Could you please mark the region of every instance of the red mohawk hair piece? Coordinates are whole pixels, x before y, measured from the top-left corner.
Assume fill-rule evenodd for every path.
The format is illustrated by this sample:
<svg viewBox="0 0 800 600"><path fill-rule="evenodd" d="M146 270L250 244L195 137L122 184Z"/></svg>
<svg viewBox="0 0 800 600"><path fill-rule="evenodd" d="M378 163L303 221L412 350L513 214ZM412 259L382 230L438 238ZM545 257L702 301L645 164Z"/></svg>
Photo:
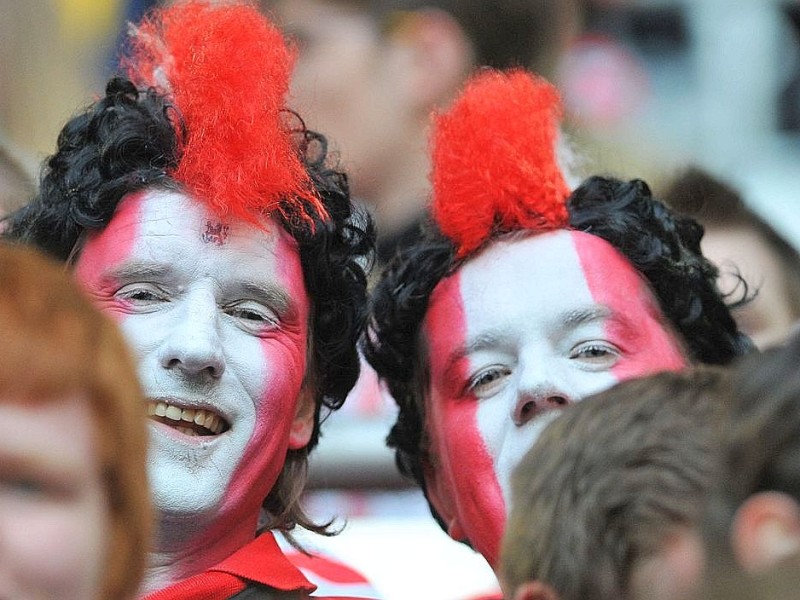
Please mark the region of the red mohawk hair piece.
<svg viewBox="0 0 800 600"><path fill-rule="evenodd" d="M217 214L234 216L252 222L262 221L265 215L283 211L293 202L307 220L311 220L307 209L312 208L321 216L326 214L300 157L288 127L284 103L294 58L279 30L252 5L231 2L190 1L152 12L132 33L130 57L125 61L129 76L136 85L155 88L171 98L179 114L175 124L181 144L181 160L172 176Z"/></svg>
<svg viewBox="0 0 800 600"><path fill-rule="evenodd" d="M520 70L506 73L486 69L473 77L449 111L435 117L432 151L433 216L442 232L455 243L459 258L468 255L497 233L526 229L540 231L563 228L567 225L568 215L565 203L569 190L556 159L558 127L562 112L559 95L555 88L543 79Z"/></svg>

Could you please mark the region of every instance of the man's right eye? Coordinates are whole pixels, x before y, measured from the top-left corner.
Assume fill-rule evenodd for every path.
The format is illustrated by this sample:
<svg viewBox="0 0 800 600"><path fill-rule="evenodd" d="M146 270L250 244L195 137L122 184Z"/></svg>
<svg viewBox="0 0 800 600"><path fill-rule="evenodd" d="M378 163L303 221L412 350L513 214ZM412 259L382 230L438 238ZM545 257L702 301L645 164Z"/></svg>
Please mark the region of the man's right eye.
<svg viewBox="0 0 800 600"><path fill-rule="evenodd" d="M505 383L505 379L512 372L509 368L501 365L497 365L483 369L471 378L467 387L467 392L473 394L478 398L485 398L493 395L501 389Z"/></svg>
<svg viewBox="0 0 800 600"><path fill-rule="evenodd" d="M150 284L129 284L121 288L117 291L116 296L121 299L136 304L148 304L166 301L166 295L156 287Z"/></svg>

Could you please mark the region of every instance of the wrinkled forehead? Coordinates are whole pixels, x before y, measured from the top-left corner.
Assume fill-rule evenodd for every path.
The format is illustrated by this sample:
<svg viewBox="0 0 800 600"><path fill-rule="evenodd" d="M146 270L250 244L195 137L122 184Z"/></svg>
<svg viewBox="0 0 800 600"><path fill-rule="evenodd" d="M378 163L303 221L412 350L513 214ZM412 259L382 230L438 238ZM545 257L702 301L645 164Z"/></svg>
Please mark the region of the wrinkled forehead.
<svg viewBox="0 0 800 600"><path fill-rule="evenodd" d="M305 295L305 288L297 243L276 220L267 217L262 223L251 223L216 215L203 204L185 193L171 190L149 189L128 195L120 203L112 219L106 227L89 235L77 263L77 273L82 281L99 281L121 269L125 271L137 268L140 275L154 270L181 273L184 278L211 274L222 282L251 280L255 283L279 279L291 294Z"/></svg>
<svg viewBox="0 0 800 600"><path fill-rule="evenodd" d="M169 233L175 234L190 233L195 236L197 231L203 240L219 246L238 239L240 243L250 239L271 243L275 240L281 239L293 245L294 241L285 229L273 218L266 216L261 222L255 223L246 222L211 211L204 203L185 192L174 190L152 188L129 194L122 199L108 227L113 227L117 233L122 233L126 230L157 235Z"/></svg>

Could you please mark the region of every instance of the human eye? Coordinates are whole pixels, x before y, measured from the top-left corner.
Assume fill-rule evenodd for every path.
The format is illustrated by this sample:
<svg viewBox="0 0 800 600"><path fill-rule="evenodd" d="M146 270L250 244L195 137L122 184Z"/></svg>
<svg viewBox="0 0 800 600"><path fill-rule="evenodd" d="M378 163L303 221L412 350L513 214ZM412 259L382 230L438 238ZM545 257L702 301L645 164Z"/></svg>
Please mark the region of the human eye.
<svg viewBox="0 0 800 600"><path fill-rule="evenodd" d="M569 356L570 359L579 361L584 365L591 368L602 369L608 369L615 365L621 354L619 349L614 345L608 342L602 341L589 341L578 344L571 349Z"/></svg>
<svg viewBox="0 0 800 600"><path fill-rule="evenodd" d="M116 297L134 306L146 306L156 304L167 300L167 294L156 285L148 283L132 283L122 287L115 293Z"/></svg>
<svg viewBox="0 0 800 600"><path fill-rule="evenodd" d="M224 310L230 316L235 319L240 326L247 331L256 334L272 329L278 326L279 320L276 314L262 304L252 301L243 301L227 305Z"/></svg>
<svg viewBox="0 0 800 600"><path fill-rule="evenodd" d="M19 473L14 475L9 473L0 477L0 490L5 497L27 502L32 501L48 501L68 496L70 487L51 476Z"/></svg>
<svg viewBox="0 0 800 600"><path fill-rule="evenodd" d="M465 391L479 398L487 398L499 392L503 387L507 377L511 374L511 370L507 367L494 365L481 370L471 377Z"/></svg>
<svg viewBox="0 0 800 600"><path fill-rule="evenodd" d="M3 486L9 491L17 495L30 497L43 495L46 491L47 487L43 482L33 479L35 478L18 476L19 477L7 478L3 481Z"/></svg>

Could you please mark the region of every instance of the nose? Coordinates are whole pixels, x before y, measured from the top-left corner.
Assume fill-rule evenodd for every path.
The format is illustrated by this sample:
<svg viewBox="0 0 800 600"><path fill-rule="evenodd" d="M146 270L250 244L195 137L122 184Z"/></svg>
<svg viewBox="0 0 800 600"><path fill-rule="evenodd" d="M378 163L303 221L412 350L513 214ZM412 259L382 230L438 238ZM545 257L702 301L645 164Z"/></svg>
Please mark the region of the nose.
<svg viewBox="0 0 800 600"><path fill-rule="evenodd" d="M513 409L512 420L518 426L522 426L547 411L564 408L574 402L572 395L566 392L564 382L559 381L548 372L544 365L540 363L523 368L519 384L517 399Z"/></svg>
<svg viewBox="0 0 800 600"><path fill-rule="evenodd" d="M514 423L518 426L524 425L536 417L549 410L560 409L574 402L564 394L556 392L542 392L544 393L530 394L528 393L520 394L519 398L514 409L513 417Z"/></svg>
<svg viewBox="0 0 800 600"><path fill-rule="evenodd" d="M218 330L219 311L214 296L206 290L197 290L188 293L179 301L183 305L173 313L175 321L164 340L160 353L160 362L162 367L169 370L178 370L189 376L200 376L204 374L215 379L221 377L225 370L225 362L223 350Z"/></svg>

